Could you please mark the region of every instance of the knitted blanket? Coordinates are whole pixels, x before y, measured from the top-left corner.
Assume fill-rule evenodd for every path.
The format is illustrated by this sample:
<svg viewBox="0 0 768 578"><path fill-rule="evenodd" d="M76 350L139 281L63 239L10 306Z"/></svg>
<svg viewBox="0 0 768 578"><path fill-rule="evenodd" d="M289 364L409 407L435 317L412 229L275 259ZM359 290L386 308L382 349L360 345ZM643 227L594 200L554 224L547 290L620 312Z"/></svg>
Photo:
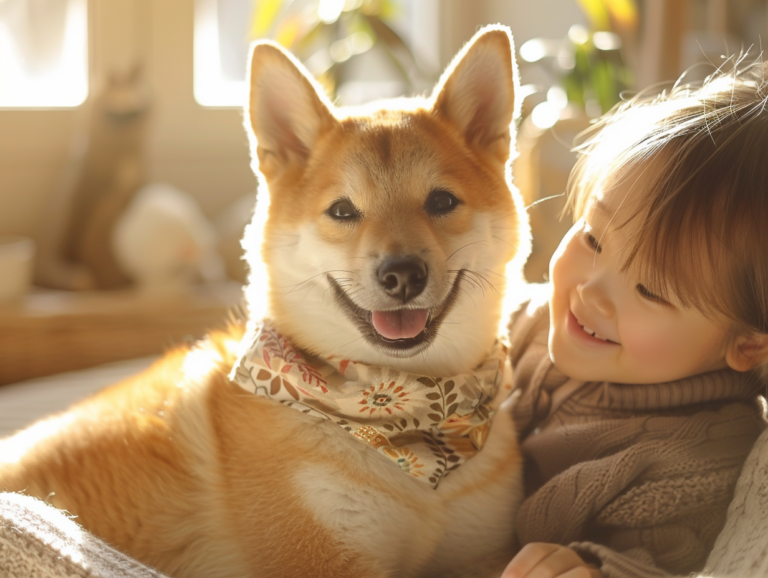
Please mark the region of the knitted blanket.
<svg viewBox="0 0 768 578"><path fill-rule="evenodd" d="M85 577L94 578L166 578L164 575L129 558L88 533L62 512L32 497L15 494L0 494L0 574L5 578L27 578L33 576L41 578ZM729 508L726 523L715 544L701 578L739 578L768 575L768 454L768 430L760 436L747 460L735 490L734 498Z"/></svg>
<svg viewBox="0 0 768 578"><path fill-rule="evenodd" d="M0 577L9 578L166 578L163 574L146 566L119 552L83 529L62 511L56 509L33 497L18 494L0 493Z"/></svg>
<svg viewBox="0 0 768 578"><path fill-rule="evenodd" d="M759 437L745 464L736 486L734 496L728 511L726 523L717 540L709 557L703 574L717 578L734 578L768 576L768 429Z"/></svg>

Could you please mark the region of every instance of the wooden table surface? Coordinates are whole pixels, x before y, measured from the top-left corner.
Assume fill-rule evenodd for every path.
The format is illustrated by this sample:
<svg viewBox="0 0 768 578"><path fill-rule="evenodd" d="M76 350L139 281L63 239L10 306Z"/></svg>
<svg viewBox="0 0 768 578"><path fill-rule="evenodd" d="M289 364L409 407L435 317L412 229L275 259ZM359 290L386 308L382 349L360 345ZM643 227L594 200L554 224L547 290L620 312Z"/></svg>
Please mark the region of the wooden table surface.
<svg viewBox="0 0 768 578"><path fill-rule="evenodd" d="M104 363L161 353L178 344L201 338L212 329L224 328L231 317L240 313L242 305L242 285L232 282L192 288L188 293L169 295L146 295L134 291L70 292L34 290L21 302L0 307L0 385L46 375L89 367Z"/></svg>

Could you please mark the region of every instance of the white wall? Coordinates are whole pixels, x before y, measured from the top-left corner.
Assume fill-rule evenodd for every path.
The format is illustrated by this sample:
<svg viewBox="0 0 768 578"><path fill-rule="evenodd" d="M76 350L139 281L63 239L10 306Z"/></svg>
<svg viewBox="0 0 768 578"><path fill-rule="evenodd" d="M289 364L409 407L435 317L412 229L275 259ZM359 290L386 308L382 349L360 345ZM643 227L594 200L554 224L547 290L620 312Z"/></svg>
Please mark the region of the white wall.
<svg viewBox="0 0 768 578"><path fill-rule="evenodd" d="M250 170L247 141L243 127L241 111L233 109L206 109L195 103L192 93L193 0L90 0L89 12L92 42L91 75L93 84L111 70L126 70L138 59L143 60L152 96L152 122L147 144L147 156L150 179L171 183L195 196L209 215L214 215L237 197L255 190L255 180ZM0 110L0 234L18 234L35 235L40 217L63 174L69 161L71 143L85 121L85 107L74 109L30 110Z"/></svg>
<svg viewBox="0 0 768 578"><path fill-rule="evenodd" d="M563 38L572 24L586 24L586 20L578 5L577 0L485 0L484 17L487 22L499 22L511 27L518 47L524 42L534 37L557 38Z"/></svg>
<svg viewBox="0 0 768 578"><path fill-rule="evenodd" d="M151 179L169 182L195 196L209 215L213 216L239 196L255 190L255 180L250 171L246 137L243 129L241 112L233 109L205 109L194 101L192 91L193 0L89 0L91 37L93 42L91 65L92 82L98 82L110 69L127 69L137 59L144 61L153 97L153 119L147 145L147 157ZM18 234L35 235L42 212L46 210L67 165L71 143L85 119L83 109L63 110L0 110L0 234ZM511 25L518 44L534 36L562 37L573 22L584 21L575 0L440 0L440 57L444 65L481 24L499 22ZM523 83L534 77L534 71L522 68Z"/></svg>

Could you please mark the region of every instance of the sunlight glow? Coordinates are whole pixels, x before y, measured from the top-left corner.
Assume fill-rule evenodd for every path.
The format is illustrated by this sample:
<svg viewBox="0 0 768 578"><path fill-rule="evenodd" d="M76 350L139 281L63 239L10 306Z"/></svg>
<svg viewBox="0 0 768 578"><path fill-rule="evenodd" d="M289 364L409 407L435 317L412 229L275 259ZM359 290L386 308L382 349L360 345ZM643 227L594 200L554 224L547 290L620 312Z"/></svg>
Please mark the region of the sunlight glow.
<svg viewBox="0 0 768 578"><path fill-rule="evenodd" d="M7 21L0 20L0 107L74 107L84 103L88 93L88 51L87 0L68 0L68 8L66 14L66 23L60 65L50 72L34 76L27 73L23 67L24 55L20 54L13 40Z"/></svg>
<svg viewBox="0 0 768 578"><path fill-rule="evenodd" d="M547 51L545 43L542 39L534 38L524 43L519 50L520 57L525 61L531 63L537 62L546 56L547 56Z"/></svg>
<svg viewBox="0 0 768 578"><path fill-rule="evenodd" d="M186 356L183 363L183 370L186 375L194 380L202 378L214 369L223 361L219 353L210 349L196 349L189 352Z"/></svg>
<svg viewBox="0 0 768 578"><path fill-rule="evenodd" d="M194 98L200 105L211 107L240 107L245 104L247 92L245 80L228 80L223 77L221 66L221 56L219 48L219 24L216 0L196 0L195 5L194 28Z"/></svg>
<svg viewBox="0 0 768 578"><path fill-rule="evenodd" d="M312 31L320 18L336 22L346 11L360 8L363 0L293 0L282 4L284 8L255 25L245 27L246 33L239 29L245 14L253 8L253 0L228 0L229 11L220 11L219 0L194 0L194 39L193 90L195 101L205 107L241 107L246 104L248 93L247 80L236 72L241 69L245 72L249 39L260 39L265 35L284 46L295 46ZM393 25L413 47L414 53L430 68L438 67L438 27L436 23L439 0L396 0L397 8ZM327 46L322 42L309 42L315 53L301 54L309 71L316 76L324 75L331 66L367 52L374 44L375 36L363 30L347 30L342 29L331 35ZM403 88L401 79L391 80L393 73L386 64L381 65L376 57L372 59L374 70L356 71L336 88L339 101L345 104L358 104L377 98L395 96L402 93ZM391 94L391 85L396 87L395 94ZM269 5L282 3L270 1ZM305 31L308 22L312 26Z"/></svg>
<svg viewBox="0 0 768 578"><path fill-rule="evenodd" d="M344 9L345 1L343 0L320 0L318 8L318 16L324 23L329 24L335 22L339 17Z"/></svg>
<svg viewBox="0 0 768 578"><path fill-rule="evenodd" d="M613 50L617 50L621 48L621 39L617 34L610 32L601 31L593 33L593 43L597 49L606 51Z"/></svg>
<svg viewBox="0 0 768 578"><path fill-rule="evenodd" d="M543 130L550 128L558 121L561 109L551 102L546 101L537 105L533 110L531 116L531 120L536 127Z"/></svg>
<svg viewBox="0 0 768 578"><path fill-rule="evenodd" d="M568 33L568 37L574 44L581 45L586 43L589 39L589 33L587 29L583 26L577 24L570 27Z"/></svg>
<svg viewBox="0 0 768 578"><path fill-rule="evenodd" d="M73 412L49 418L39 422L12 437L0 442L0 464L9 464L17 462L34 446L43 440L58 434L60 430L74 421L77 416L74 412Z"/></svg>
<svg viewBox="0 0 768 578"><path fill-rule="evenodd" d="M373 41L369 35L363 32L356 32L345 38L331 44L329 50L330 54L334 61L339 62L343 62L356 55L364 53L372 47Z"/></svg>

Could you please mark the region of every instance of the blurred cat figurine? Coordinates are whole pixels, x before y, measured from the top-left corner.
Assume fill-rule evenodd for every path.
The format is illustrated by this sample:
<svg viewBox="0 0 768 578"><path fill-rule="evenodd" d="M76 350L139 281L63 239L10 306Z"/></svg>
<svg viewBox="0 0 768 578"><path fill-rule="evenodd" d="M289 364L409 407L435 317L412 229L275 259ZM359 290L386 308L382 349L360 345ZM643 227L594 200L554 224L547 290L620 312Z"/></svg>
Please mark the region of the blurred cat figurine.
<svg viewBox="0 0 768 578"><path fill-rule="evenodd" d="M118 263L113 252L111 240L114 225L141 186L146 183L146 167L142 151L147 129L150 105L140 68L136 67L124 74L112 74L102 89L95 94L89 108L88 129L77 144L74 163L61 189L55 191L46 208L38 241L40 253L36 268L36 284L63 289L111 289L130 285L130 278Z"/></svg>

